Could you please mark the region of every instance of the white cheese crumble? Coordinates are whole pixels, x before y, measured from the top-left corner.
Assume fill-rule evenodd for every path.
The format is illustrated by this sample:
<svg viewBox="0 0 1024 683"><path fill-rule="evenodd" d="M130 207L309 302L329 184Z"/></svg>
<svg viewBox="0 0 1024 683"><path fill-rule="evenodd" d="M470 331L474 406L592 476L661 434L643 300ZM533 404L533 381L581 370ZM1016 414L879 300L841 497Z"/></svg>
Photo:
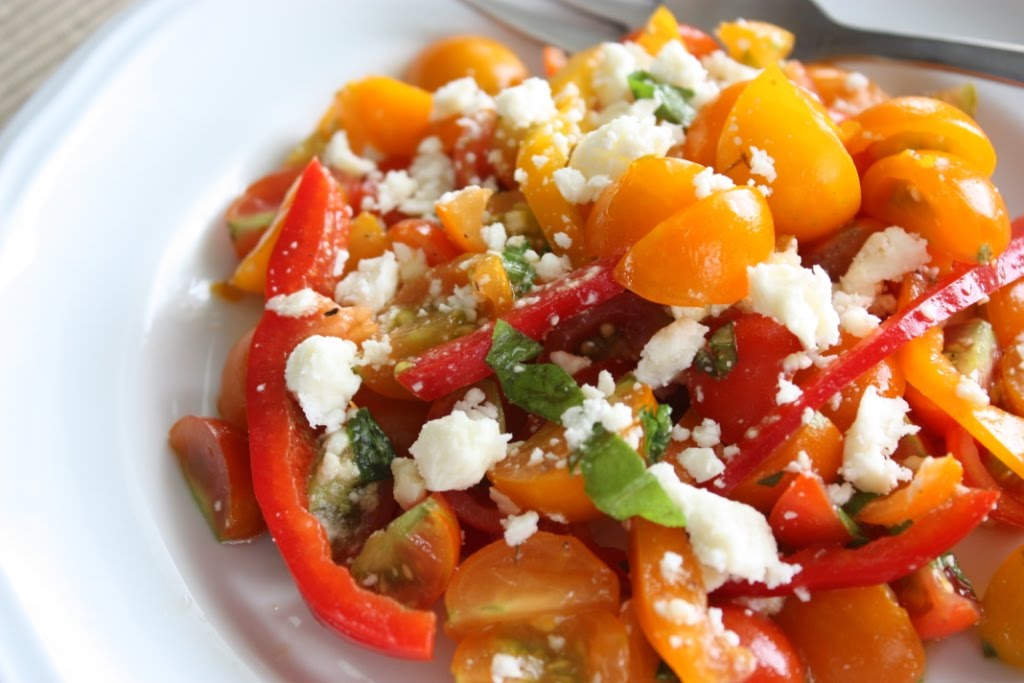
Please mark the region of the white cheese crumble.
<svg viewBox="0 0 1024 683"><path fill-rule="evenodd" d="M418 437L409 450L416 462L427 489L433 491L464 490L476 484L482 480L487 470L506 456L506 445L511 438L509 434L502 434L498 422L492 418L481 417L474 419L462 411L456 411L446 416L428 421L422 428Z"/></svg>
<svg viewBox="0 0 1024 683"><path fill-rule="evenodd" d="M690 447L682 450L678 456L678 461L693 478L698 483L703 483L712 479L724 472L726 466L717 456L714 450L708 447Z"/></svg>
<svg viewBox="0 0 1024 683"><path fill-rule="evenodd" d="M708 72L697 58L690 54L678 40L673 40L666 43L657 54L649 69L652 76L659 81L678 87L692 91L694 94L690 102L698 110L716 98L719 93L719 88L715 82L710 79Z"/></svg>
<svg viewBox="0 0 1024 683"><path fill-rule="evenodd" d="M649 340L642 351L635 375L638 380L656 388L666 386L681 372L690 367L696 354L703 347L705 335L709 332L709 328L689 318L681 318L658 330Z"/></svg>
<svg viewBox="0 0 1024 683"><path fill-rule="evenodd" d="M527 511L518 515L511 515L501 520L501 524L504 530L504 538L508 546L514 547L520 545L536 532L538 528L539 514L534 511Z"/></svg>
<svg viewBox="0 0 1024 683"><path fill-rule="evenodd" d="M395 499L403 510L408 510L426 497L426 485L420 473L416 462L410 458L400 457L392 460L390 467L394 481L393 493Z"/></svg>
<svg viewBox="0 0 1024 683"><path fill-rule="evenodd" d="M659 562L659 569L662 579L668 584L677 584L683 582L688 576L688 572L683 566L683 557L674 551L665 551L662 556Z"/></svg>
<svg viewBox="0 0 1024 683"><path fill-rule="evenodd" d="M299 318L311 315L319 311L323 307L333 307L334 302L309 288L304 288L288 295L280 294L269 299L266 303L266 309L275 313L280 316L285 317Z"/></svg>
<svg viewBox="0 0 1024 683"><path fill-rule="evenodd" d="M493 109L495 105L493 99L479 87L474 78L467 76L449 82L436 90L433 95L432 108L430 118L432 122L457 116L469 116L483 110Z"/></svg>
<svg viewBox="0 0 1024 683"><path fill-rule="evenodd" d="M364 306L375 312L382 311L396 294L399 282L399 266L394 253L386 250L381 256L360 260L357 270L350 272L335 288L335 299L339 304Z"/></svg>
<svg viewBox="0 0 1024 683"><path fill-rule="evenodd" d="M843 450L843 464L840 471L844 479L863 491L882 494L890 493L900 481L909 480L912 476L911 471L891 459L892 454L903 436L916 433L919 428L905 420L910 407L901 397L889 398L878 395L875 386L869 386L862 396L855 420L845 435Z"/></svg>
<svg viewBox="0 0 1024 683"><path fill-rule="evenodd" d="M377 170L377 165L373 160L367 159L355 154L350 145L347 134L343 129L334 133L325 147L322 156L324 163L341 171L355 178L361 178Z"/></svg>
<svg viewBox="0 0 1024 683"><path fill-rule="evenodd" d="M498 653L492 656L491 665L491 671L492 683L512 683L524 680L539 680L544 673L545 665L543 660L529 655L519 656L503 653Z"/></svg>
<svg viewBox="0 0 1024 683"><path fill-rule="evenodd" d="M797 401L802 394L802 390L796 385L780 374L778 382L778 388L775 399L777 405L783 405Z"/></svg>
<svg viewBox="0 0 1024 683"><path fill-rule="evenodd" d="M706 590L711 591L723 584L729 577L764 583L770 587L788 583L799 570L800 566L784 563L779 559L776 543L770 527L763 514L749 506L681 482L670 464L663 462L650 466L647 470L655 476L670 499L680 508L687 520L687 530L696 556L700 562Z"/></svg>
<svg viewBox="0 0 1024 683"><path fill-rule="evenodd" d="M285 375L287 388L295 395L310 425L314 427L323 426L330 432L337 430L344 423L350 401L360 387L361 378L352 370L356 360L357 348L353 342L336 337L313 335L299 343L290 354L286 362Z"/></svg>
<svg viewBox="0 0 1024 683"><path fill-rule="evenodd" d="M749 300L753 311L773 318L792 332L800 341L805 349L825 348L839 342L839 317L832 305L832 285L828 275L821 267L816 265L811 269L785 264L762 263L748 268Z"/></svg>
<svg viewBox="0 0 1024 683"><path fill-rule="evenodd" d="M436 136L430 136L423 139L418 146L416 155L407 170L388 171L379 183L376 197L368 196L364 198L361 209L385 214L397 208L405 214L416 216L432 216L435 204L441 196L454 189L455 179L453 161L444 153L442 141Z"/></svg>
<svg viewBox="0 0 1024 683"><path fill-rule="evenodd" d="M568 256L560 256L552 252L548 252L539 257L538 261L534 265L535 271L540 282L545 283L555 280L572 271L572 265Z"/></svg>
<svg viewBox="0 0 1024 683"><path fill-rule="evenodd" d="M466 393L463 398L457 401L453 407L453 411L460 411L465 413L472 419L488 419L497 420L499 416L499 412L498 407L488 401L485 392L481 389L477 387L471 387Z"/></svg>
<svg viewBox="0 0 1024 683"><path fill-rule="evenodd" d="M774 182L777 178L774 159L765 151L755 146L751 146L750 151L751 155L750 160L750 171L752 175L759 176L765 179L768 184Z"/></svg>
<svg viewBox="0 0 1024 683"><path fill-rule="evenodd" d="M708 167L695 175L693 179L693 183L695 190L695 196L698 200L703 199L716 192L730 189L735 187L734 181L727 176L715 173L713 168Z"/></svg>
<svg viewBox="0 0 1024 683"><path fill-rule="evenodd" d="M702 58L701 63L713 79L714 79L722 89L736 82L750 80L756 77L761 70L743 64L731 58L722 51L718 50Z"/></svg>
<svg viewBox="0 0 1024 683"><path fill-rule="evenodd" d="M966 376L961 376L958 382L955 393L957 397L964 399L976 406L984 406L990 404L990 398L987 392L974 380Z"/></svg>
<svg viewBox="0 0 1024 683"><path fill-rule="evenodd" d="M517 504L510 498L492 485L488 492L489 497L496 505L498 509L503 515L510 516L519 514L521 510Z"/></svg>
<svg viewBox="0 0 1024 683"><path fill-rule="evenodd" d="M826 488L830 502L840 508L851 500L855 492L853 486L847 482L841 482L843 483L829 484Z"/></svg>
<svg viewBox="0 0 1024 683"><path fill-rule="evenodd" d="M656 599L652 606L656 614L677 625L694 625L700 623L705 617L704 611L697 605L692 602L680 598Z"/></svg>
<svg viewBox="0 0 1024 683"><path fill-rule="evenodd" d="M429 269L426 254L423 249L411 247L403 242L396 241L390 246L395 255L398 265L400 282L409 282L425 275Z"/></svg>
<svg viewBox="0 0 1024 683"><path fill-rule="evenodd" d="M495 222L481 228L481 237L489 251L502 252L506 246L508 238L506 227L502 222Z"/></svg>
<svg viewBox="0 0 1024 683"><path fill-rule="evenodd" d="M549 84L546 80L534 77L527 79L518 85L501 91L494 99L494 104L499 115L517 129L526 128L532 125L545 122L553 118L557 112Z"/></svg>
<svg viewBox="0 0 1024 683"><path fill-rule="evenodd" d="M392 349L389 336L385 334L378 338L369 338L363 341L361 349L362 351L362 357L358 360L358 364L378 368L391 362L390 356Z"/></svg>
<svg viewBox="0 0 1024 683"><path fill-rule="evenodd" d="M710 418L704 418L701 423L693 428L691 432L691 436L698 447L711 448L721 443L721 427L716 421Z"/></svg>
<svg viewBox="0 0 1024 683"><path fill-rule="evenodd" d="M681 140L681 128L665 123L660 123L652 116L641 117L627 115L618 117L584 136L576 146L571 155L568 167L554 171L555 184L566 200L575 203L585 203L596 199L601 189L621 177L633 160L646 155L662 156L675 144Z"/></svg>
<svg viewBox="0 0 1024 683"><path fill-rule="evenodd" d="M855 71L850 71L844 80L844 90L849 93L855 93L868 87L870 82L868 78L862 73Z"/></svg>
<svg viewBox="0 0 1024 683"><path fill-rule="evenodd" d="M918 235L909 233L896 225L871 234L853 259L849 268L840 281L840 288L847 293L875 297L883 282L898 279L922 267L929 262L930 256L927 250L927 241Z"/></svg>
<svg viewBox="0 0 1024 683"><path fill-rule="evenodd" d="M629 406L621 403L613 404L608 401L604 392L593 386L585 384L581 387L585 398L582 405L569 408L561 416L560 421L565 428L565 440L571 451L581 447L592 434L595 425L600 424L608 431L614 433L621 432L633 424L633 412Z"/></svg>
<svg viewBox="0 0 1024 683"><path fill-rule="evenodd" d="M871 297L856 294L852 294L838 290L833 293L832 302L835 310L839 316L841 329L854 336L860 338L865 337L881 324L881 319L870 313L868 309L872 302Z"/></svg>
<svg viewBox="0 0 1024 683"><path fill-rule="evenodd" d="M632 93L626 77L638 70L647 70L651 65L651 57L644 49L634 43L605 42L600 45L597 51L596 62L591 80L591 84L601 107L606 108L618 102L632 100Z"/></svg>
<svg viewBox="0 0 1024 683"><path fill-rule="evenodd" d="M550 361L561 368L570 375L574 375L584 369L591 366L592 362L589 358L558 350L550 353Z"/></svg>

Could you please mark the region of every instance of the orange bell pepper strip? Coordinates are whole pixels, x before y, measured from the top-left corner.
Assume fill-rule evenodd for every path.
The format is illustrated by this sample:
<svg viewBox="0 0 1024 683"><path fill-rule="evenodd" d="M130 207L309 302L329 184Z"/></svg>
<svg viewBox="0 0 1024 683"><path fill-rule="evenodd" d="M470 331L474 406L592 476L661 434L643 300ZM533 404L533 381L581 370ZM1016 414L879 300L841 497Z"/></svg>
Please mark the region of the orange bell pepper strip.
<svg viewBox="0 0 1024 683"><path fill-rule="evenodd" d="M963 377L943 354L943 331L938 328L932 328L919 338L909 343L898 352L898 359L908 381L952 417L986 448L1018 475L1024 477L1024 419L989 404L981 404L969 397L962 396L958 389Z"/></svg>
<svg viewBox="0 0 1024 683"><path fill-rule="evenodd" d="M959 425L954 423L945 433L946 448L964 467L964 481L968 486L997 491L1001 494L997 507L992 512L992 519L1024 529L1024 502L1009 491L1003 488L982 461L976 443L969 433Z"/></svg>
<svg viewBox="0 0 1024 683"><path fill-rule="evenodd" d="M963 467L952 455L940 458L929 458L925 459L909 484L883 497L870 501L856 515L857 521L867 524L887 526L894 526L918 519L951 498L963 478Z"/></svg>

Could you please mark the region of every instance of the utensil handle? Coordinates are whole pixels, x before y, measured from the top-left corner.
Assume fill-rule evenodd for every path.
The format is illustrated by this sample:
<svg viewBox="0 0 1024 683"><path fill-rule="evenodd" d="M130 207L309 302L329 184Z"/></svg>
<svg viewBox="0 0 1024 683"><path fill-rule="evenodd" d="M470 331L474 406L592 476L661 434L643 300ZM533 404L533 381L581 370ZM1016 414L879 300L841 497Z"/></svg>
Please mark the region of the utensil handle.
<svg viewBox="0 0 1024 683"><path fill-rule="evenodd" d="M818 37L821 42L828 45L828 52L832 54L867 54L939 64L995 76L1019 83L1024 83L1024 47L1012 44L993 41L948 40L936 38L904 35L843 27L830 35Z"/></svg>

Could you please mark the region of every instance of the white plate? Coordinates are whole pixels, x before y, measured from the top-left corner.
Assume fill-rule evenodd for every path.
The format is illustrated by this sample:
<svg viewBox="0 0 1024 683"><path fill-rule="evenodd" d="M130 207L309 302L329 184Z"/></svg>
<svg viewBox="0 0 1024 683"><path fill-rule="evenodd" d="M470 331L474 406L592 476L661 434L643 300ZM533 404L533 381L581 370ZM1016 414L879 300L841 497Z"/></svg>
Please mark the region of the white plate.
<svg viewBox="0 0 1024 683"><path fill-rule="evenodd" d="M442 35L474 29L508 40L524 53L531 49L453 2L377 0L373 3L157 0L136 8L102 32L26 107L0 139L0 314L4 342L0 373L0 678L8 683L52 680L159 681L376 681L444 679L451 646L442 642L433 666L396 662L349 646L312 621L269 540L229 548L216 545L191 501L165 443L166 428L182 413L211 413L220 364L233 335L258 314L253 305L228 305L208 297L208 284L229 272L233 257L217 221L226 204L248 181L273 167L287 148L307 131L340 83L371 71L394 74L417 48ZM997 175L1015 215L1024 212L1024 160L1005 152L1020 146L1024 93L1011 87L981 83L981 122L1004 152ZM934 650L928 681L1020 680L1017 673L980 658L976 642L965 636ZM1022 6L1004 4L1002 15L987 17L974 2L969 23L937 10L922 15L927 28L993 35L1024 22ZM996 557L1020 539L1006 532L985 531L966 553L967 570L983 588ZM872 65L870 71L896 90L928 89L959 78ZM881 2L853 19L886 23Z"/></svg>

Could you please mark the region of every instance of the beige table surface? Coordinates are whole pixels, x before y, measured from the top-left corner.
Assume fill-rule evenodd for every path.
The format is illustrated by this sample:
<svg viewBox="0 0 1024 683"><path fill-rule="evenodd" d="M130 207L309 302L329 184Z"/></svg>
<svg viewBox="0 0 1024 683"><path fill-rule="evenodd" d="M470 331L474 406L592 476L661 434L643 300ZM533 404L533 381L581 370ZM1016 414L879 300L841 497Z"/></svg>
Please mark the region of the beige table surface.
<svg viewBox="0 0 1024 683"><path fill-rule="evenodd" d="M134 2L134 0L0 0L0 129L25 101L67 57L84 40L113 15Z"/></svg>

